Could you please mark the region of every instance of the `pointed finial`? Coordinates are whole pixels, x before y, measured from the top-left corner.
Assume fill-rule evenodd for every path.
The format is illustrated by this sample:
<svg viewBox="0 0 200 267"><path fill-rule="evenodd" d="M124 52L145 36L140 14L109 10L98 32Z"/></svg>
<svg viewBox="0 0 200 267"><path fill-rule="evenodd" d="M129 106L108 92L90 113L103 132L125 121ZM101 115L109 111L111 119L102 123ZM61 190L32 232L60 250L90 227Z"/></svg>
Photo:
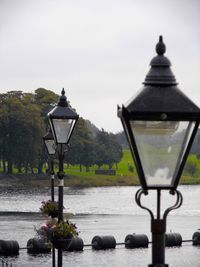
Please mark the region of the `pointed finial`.
<svg viewBox="0 0 200 267"><path fill-rule="evenodd" d="M163 37L161 36L159 36L159 41L156 46L156 51L158 55L163 55L166 51L166 47L164 43L163 42Z"/></svg>
<svg viewBox="0 0 200 267"><path fill-rule="evenodd" d="M65 91L63 87L61 94L62 94L63 97L65 95Z"/></svg>
<svg viewBox="0 0 200 267"><path fill-rule="evenodd" d="M59 100L58 105L61 106L65 107L68 106L67 99L65 95L65 92L64 87L61 92L61 95Z"/></svg>

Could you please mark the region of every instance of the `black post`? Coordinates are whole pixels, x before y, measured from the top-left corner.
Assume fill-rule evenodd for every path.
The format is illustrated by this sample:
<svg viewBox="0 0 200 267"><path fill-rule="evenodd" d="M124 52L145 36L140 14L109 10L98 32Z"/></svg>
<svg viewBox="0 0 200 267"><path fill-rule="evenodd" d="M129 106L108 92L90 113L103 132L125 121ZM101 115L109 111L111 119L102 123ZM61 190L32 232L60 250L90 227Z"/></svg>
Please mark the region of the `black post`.
<svg viewBox="0 0 200 267"><path fill-rule="evenodd" d="M63 172L64 166L64 154L60 154L59 157L59 169L58 176L59 180L58 197L59 206L58 209L58 222L62 221L63 219L63 194L64 178L64 170Z"/></svg>
<svg viewBox="0 0 200 267"><path fill-rule="evenodd" d="M52 251L52 267L53 267L57 266L55 264L55 248L53 244Z"/></svg>
<svg viewBox="0 0 200 267"><path fill-rule="evenodd" d="M53 202L55 198L54 197L54 180L55 176L54 169L54 162L52 158L50 162L51 166L51 199Z"/></svg>
<svg viewBox="0 0 200 267"><path fill-rule="evenodd" d="M53 158L50 159L50 163L51 171L50 169L51 177L51 200L54 201L54 180L55 176L54 173L55 175L54 170L54 163ZM53 244L52 251L52 267L55 267L55 248Z"/></svg>
<svg viewBox="0 0 200 267"><path fill-rule="evenodd" d="M166 265L165 262L165 242L166 222L166 218L162 219L160 219L160 207L161 193L160 189L157 189L157 219L152 218L151 222L152 242L152 264L148 265L150 267L157 267L155 266L164 267L168 267L167 263Z"/></svg>
<svg viewBox="0 0 200 267"><path fill-rule="evenodd" d="M60 148L59 155L59 169L58 176L59 180L58 195L58 222L64 221L63 220L63 195L64 177L64 153L62 145L62 143ZM62 249L58 249L58 267L62 267Z"/></svg>
<svg viewBox="0 0 200 267"><path fill-rule="evenodd" d="M58 249L58 267L62 267L62 258L63 256L62 249Z"/></svg>
<svg viewBox="0 0 200 267"><path fill-rule="evenodd" d="M148 211L151 217L151 221L152 243L152 264L149 264L148 267L168 267L168 266L165 262L165 241L166 223L166 219L169 212L178 208L182 205L183 199L182 194L177 190L171 190L169 194L176 195L177 198L175 204L165 210L163 215L163 219L162 220L160 215L161 207L161 189L163 188L157 188L157 215L156 220L153 213L149 208L142 205L141 200L141 196L144 195L148 195L148 191L143 189L140 189L136 192L135 197L136 202L138 206L147 211Z"/></svg>
<svg viewBox="0 0 200 267"><path fill-rule="evenodd" d="M157 220L152 220L151 223L152 241L152 264L149 265L149 267L155 267L158 265L160 266L158 267L164 266L162 267L167 267L169 266L165 264L165 240L166 224L166 220L162 220L161 219Z"/></svg>

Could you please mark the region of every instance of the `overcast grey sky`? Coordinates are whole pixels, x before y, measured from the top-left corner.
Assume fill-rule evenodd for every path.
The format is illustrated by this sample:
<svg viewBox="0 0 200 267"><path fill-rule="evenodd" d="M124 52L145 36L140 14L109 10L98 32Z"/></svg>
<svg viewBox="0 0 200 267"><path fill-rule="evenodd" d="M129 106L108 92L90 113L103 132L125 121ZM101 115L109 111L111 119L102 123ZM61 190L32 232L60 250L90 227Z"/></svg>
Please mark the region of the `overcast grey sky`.
<svg viewBox="0 0 200 267"><path fill-rule="evenodd" d="M172 63L172 68L181 89L185 93L198 105L200 105L200 0L195 0L0 0L0 93L12 90L21 90L25 92L31 92L40 87L52 90L59 94L63 86L66 90L66 94L72 105L82 117L91 121L98 127L110 132L117 132L123 130L120 121L117 117L117 104L123 104L139 90L149 69L149 62L155 54L155 48L159 35L163 35L164 41L167 47L166 55Z"/></svg>

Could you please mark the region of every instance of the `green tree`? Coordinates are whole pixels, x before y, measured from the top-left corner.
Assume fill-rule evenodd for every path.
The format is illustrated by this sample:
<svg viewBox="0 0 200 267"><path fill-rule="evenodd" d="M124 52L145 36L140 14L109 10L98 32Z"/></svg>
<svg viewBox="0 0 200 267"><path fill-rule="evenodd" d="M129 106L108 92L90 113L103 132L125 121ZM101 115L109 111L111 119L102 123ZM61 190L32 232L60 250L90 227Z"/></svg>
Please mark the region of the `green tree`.
<svg viewBox="0 0 200 267"><path fill-rule="evenodd" d="M123 151L122 147L119 143L116 137L117 136L111 133L109 135L111 147L112 157L111 164L113 164L111 165L116 164L116 167L118 163L119 163L123 156Z"/></svg>
<svg viewBox="0 0 200 267"><path fill-rule="evenodd" d="M112 168L113 164L117 164L121 159L123 155L123 153L121 145L117 142L116 137L116 135L107 132L102 129L102 130L97 133L95 140L95 149L94 147L95 153L95 164L97 164L99 168L103 165L105 164L109 166L110 170Z"/></svg>
<svg viewBox="0 0 200 267"><path fill-rule="evenodd" d="M83 118L79 118L79 119L75 127L70 144L70 148L68 152L66 154L66 162L73 165L78 164L79 164L80 168L80 171L82 171L82 166L85 166L87 171L89 171L89 167L93 164L93 157L94 159L93 152L93 140L92 135L88 128L87 127L85 120Z"/></svg>
<svg viewBox="0 0 200 267"><path fill-rule="evenodd" d="M46 116L48 112L52 109L54 105L58 102L59 96L53 92L44 88L39 88L35 90L35 94L34 97L36 104L40 107L43 118L46 119L47 116Z"/></svg>
<svg viewBox="0 0 200 267"><path fill-rule="evenodd" d="M200 164L198 159L196 155L189 155L189 156L186 163L184 170L184 171L192 176L195 176L200 169Z"/></svg>
<svg viewBox="0 0 200 267"><path fill-rule="evenodd" d="M40 115L43 119L45 125L45 129L43 133L43 135L48 131L49 127L48 119L47 118L47 114L53 107L58 102L59 96L53 92L44 88L39 88L35 90L34 99L35 105L36 103L39 109L40 109L41 115ZM48 157L45 150L44 145L41 144L41 146L38 152L38 173L41 173L42 171L42 167L44 163L47 159ZM41 135L41 139L42 141L42 137Z"/></svg>
<svg viewBox="0 0 200 267"><path fill-rule="evenodd" d="M29 166L32 170L35 166L37 159L41 146L41 140L42 132L44 132L44 124L43 120L40 115L41 111L37 105L29 100L32 99L31 94L19 94L17 91L16 95L13 90L11 93L4 94L0 95L0 101L1 105L0 114L0 141L2 145L1 150L1 157L3 162L7 162L7 172L12 173L14 165L18 167L20 172L23 165L27 170Z"/></svg>

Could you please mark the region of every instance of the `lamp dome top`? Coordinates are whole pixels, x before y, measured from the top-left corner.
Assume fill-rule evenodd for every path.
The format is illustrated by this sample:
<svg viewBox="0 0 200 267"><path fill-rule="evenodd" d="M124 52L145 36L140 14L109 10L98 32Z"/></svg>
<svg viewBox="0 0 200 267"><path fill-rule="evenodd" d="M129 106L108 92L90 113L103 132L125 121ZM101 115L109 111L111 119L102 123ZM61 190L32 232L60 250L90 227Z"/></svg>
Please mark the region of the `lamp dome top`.
<svg viewBox="0 0 200 267"><path fill-rule="evenodd" d="M151 60L150 65L151 67L148 73L145 78L144 85L163 86L172 86L177 85L177 83L174 75L170 68L171 64L170 60L163 54L166 52L166 47L163 41L163 37L159 35L159 41L156 45L156 48L155 48L157 55Z"/></svg>

